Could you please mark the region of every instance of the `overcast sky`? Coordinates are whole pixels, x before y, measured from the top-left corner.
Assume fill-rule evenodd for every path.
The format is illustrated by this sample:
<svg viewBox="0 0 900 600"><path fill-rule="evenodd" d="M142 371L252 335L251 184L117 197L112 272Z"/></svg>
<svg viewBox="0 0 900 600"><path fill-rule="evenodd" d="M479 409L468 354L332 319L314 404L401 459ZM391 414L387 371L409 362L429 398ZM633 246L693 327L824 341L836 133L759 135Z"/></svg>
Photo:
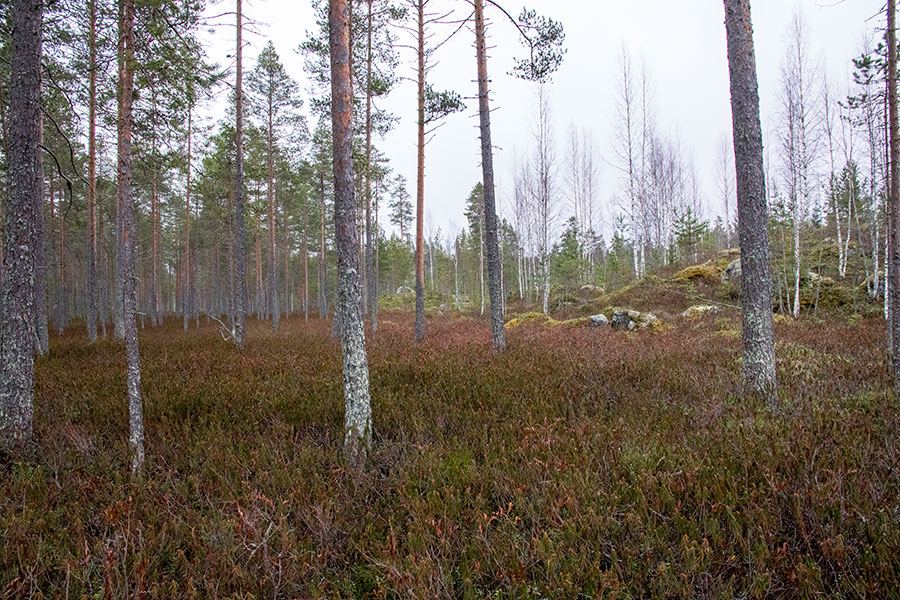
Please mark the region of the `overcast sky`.
<svg viewBox="0 0 900 600"><path fill-rule="evenodd" d="M664 134L677 134L687 152L692 153L701 184L706 216L722 214L715 178L717 148L724 133L730 134L731 120L723 6L721 0L648 0L643 2L619 0L506 0L503 7L516 16L523 7L532 8L564 24L568 53L549 90L560 161L564 155L564 138L572 125L591 131L601 165L598 192L604 235L609 236L617 207L612 199L621 183L620 173L608 162L614 159L611 144L619 56L624 43L638 67L644 60L652 82L659 130ZM877 16L884 0L753 0L752 6L764 132L775 122L780 65L786 50L787 30L794 11L801 10L807 19L811 55L838 85L846 86L852 65L850 59L860 53L864 38L882 23ZM468 99L468 110L450 117L427 148L426 179L426 222L447 232L464 225L463 203L473 185L481 179L478 132L473 33L468 28L440 50L430 79L437 89L454 89ZM515 28L493 7L488 6L490 44L494 46L489 59L495 168L502 211L511 218L512 156L528 152L532 143L531 125L535 106L535 84L520 81L507 74L521 49ZM307 32L315 28L310 4L303 0L255 0L244 3L247 16L262 23L259 35L250 35L245 68L253 68L256 54L271 37L288 71L308 91L302 57L295 51ZM379 104L400 118L398 125L378 146L389 156L393 168L407 177L412 197L415 193L416 151L415 113L416 93L413 83L404 82ZM210 58L226 65L233 50L233 29L220 28L210 49ZM413 53L401 49L400 76L414 77ZM433 7L460 5L462 0L432 0ZM570 212L562 189L559 203L562 214ZM232 2L226 0L211 9L220 11Z"/></svg>

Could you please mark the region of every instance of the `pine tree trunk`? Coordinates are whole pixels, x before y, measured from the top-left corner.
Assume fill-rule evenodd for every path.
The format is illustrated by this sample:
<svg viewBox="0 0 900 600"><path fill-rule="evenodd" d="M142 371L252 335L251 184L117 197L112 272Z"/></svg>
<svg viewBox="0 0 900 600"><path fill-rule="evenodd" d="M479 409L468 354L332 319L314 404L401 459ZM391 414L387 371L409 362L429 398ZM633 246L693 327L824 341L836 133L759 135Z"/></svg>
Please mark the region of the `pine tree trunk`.
<svg viewBox="0 0 900 600"><path fill-rule="evenodd" d="M373 0L368 0L367 27L367 62L366 105L366 193L365 230L366 242L366 276L368 309L371 327L373 332L377 331L377 308L378 302L376 277L375 273L376 269L374 257L374 238L372 222L372 168L371 164L372 156L372 106L373 102L372 93L373 44L372 38L373 24Z"/></svg>
<svg viewBox="0 0 900 600"><path fill-rule="evenodd" d="M121 221L121 238L120 246L123 250L123 265L122 298L126 354L127 392L129 411L131 463L133 472L141 471L144 460L144 431L141 393L140 364L136 315L135 262L134 249L136 241L132 183L132 152L134 29L135 9L134 0L120 0L119 29L120 45L119 68L118 161L118 192L122 202Z"/></svg>
<svg viewBox="0 0 900 600"><path fill-rule="evenodd" d="M183 306L183 330L188 331L188 323L191 313L193 301L191 291L192 272L191 265L192 260L191 253L190 219L191 213L191 177L192 109L188 108L187 129L187 163L185 203L185 224L184 247Z"/></svg>
<svg viewBox="0 0 900 600"><path fill-rule="evenodd" d="M891 284L890 288L891 294L892 315L890 336L894 350L892 358L895 390L900 391L900 350L900 312L900 274L900 212L900 114L898 114L896 12L896 0L887 1L888 88L890 147L890 211L892 219L889 235L891 240Z"/></svg>
<svg viewBox="0 0 900 600"><path fill-rule="evenodd" d="M489 287L492 333L492 347L495 353L503 351L506 345L502 309L501 275L498 240L498 220L496 210L490 118L487 65L487 54L483 10L483 0L474 0L476 45L478 73L480 127L484 196L484 207L485 237L487 249Z"/></svg>
<svg viewBox="0 0 900 600"><path fill-rule="evenodd" d="M327 284L326 248L325 225L325 199L324 176L320 173L320 242L317 265L317 278L319 318L323 319L327 318L328 311Z"/></svg>
<svg viewBox="0 0 900 600"><path fill-rule="evenodd" d="M333 164L335 183L335 230L338 252L338 313L340 322L343 363L345 407L345 454L351 465L363 465L371 444L371 415L368 366L365 344L359 276L359 255L357 246L356 217L352 155L352 100L349 39L349 18L347 0L330 0L329 28L330 32L333 139Z"/></svg>
<svg viewBox="0 0 900 600"><path fill-rule="evenodd" d="M33 299L34 305L35 351L40 357L48 352L48 340L49 336L48 329L48 297L46 281L47 272L46 255L47 235L45 231L43 185L43 181L41 195L35 198L34 217L33 225L34 229L34 295ZM50 239L52 245L52 233ZM49 178L52 180L52 173Z"/></svg>
<svg viewBox="0 0 900 600"><path fill-rule="evenodd" d="M738 221L742 267L743 353L742 371L745 390L765 397L768 405L775 406L777 402L769 247L765 180L764 176L762 136L759 114L759 99L749 0L724 0L733 119L735 160L738 197Z"/></svg>
<svg viewBox="0 0 900 600"><path fill-rule="evenodd" d="M243 140L242 43L242 0L236 0L236 80L235 93L236 115L236 131L235 198L233 219L234 239L234 321L232 337L239 348L243 347L245 340L245 302L247 294L246 285L246 271L244 249L244 205Z"/></svg>
<svg viewBox="0 0 900 600"><path fill-rule="evenodd" d="M88 262L87 267L87 290L88 296L87 319L87 328L89 340L93 344L97 339L98 302L97 285L97 246L96 193L96 128L97 90L96 29L96 0L88 0L89 39L88 44L89 91L88 122L88 184L86 189L88 218L87 239Z"/></svg>
<svg viewBox="0 0 900 600"><path fill-rule="evenodd" d="M418 37L417 58L418 87L417 104L417 192L416 215L415 282L415 317L414 336L416 341L422 341L425 336L424 275L424 199L425 187L424 183L425 167L425 54L424 21L424 0L417 0Z"/></svg>
<svg viewBox="0 0 900 600"><path fill-rule="evenodd" d="M278 329L280 311L278 303L278 278L276 256L275 206L274 189L274 145L273 116L274 112L273 103L273 92L270 85L268 99L267 163L267 208L268 238L268 311L271 318L273 331Z"/></svg>
<svg viewBox="0 0 900 600"><path fill-rule="evenodd" d="M0 309L0 443L10 446L30 443L33 431L34 369L34 289L35 211L43 197L43 176L40 150L41 130L41 51L43 2L39 0L16 0L11 9L11 49L9 109L8 164L9 185L5 217L5 250L3 254L2 299Z"/></svg>

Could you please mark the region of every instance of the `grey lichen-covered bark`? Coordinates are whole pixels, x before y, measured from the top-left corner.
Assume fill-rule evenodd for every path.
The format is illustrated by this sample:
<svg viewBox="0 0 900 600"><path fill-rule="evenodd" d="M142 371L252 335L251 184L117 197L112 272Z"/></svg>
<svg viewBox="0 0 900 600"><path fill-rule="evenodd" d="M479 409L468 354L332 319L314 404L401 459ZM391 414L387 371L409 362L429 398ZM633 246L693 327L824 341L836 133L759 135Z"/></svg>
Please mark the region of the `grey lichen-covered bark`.
<svg viewBox="0 0 900 600"><path fill-rule="evenodd" d="M504 351L506 344L503 317L501 270L498 236L498 222L496 207L491 134L487 63L487 56L483 10L483 0L474 0L475 26L478 79L479 112L484 193L484 208L485 238L487 254L492 337L492 348L495 353Z"/></svg>
<svg viewBox="0 0 900 600"><path fill-rule="evenodd" d="M900 115L898 111L897 69L896 0L888 0L887 5L888 84L890 158L890 201L891 229L888 234L891 242L890 281L891 317L889 321L895 390L900 392L900 226L900 152Z"/></svg>
<svg viewBox="0 0 900 600"><path fill-rule="evenodd" d="M769 242L767 226L767 210L757 76L749 0L724 0L732 104L734 145L738 202L738 220L742 273L743 345L742 375L744 387L747 392L763 395L771 407L777 403Z"/></svg>
<svg viewBox="0 0 900 600"><path fill-rule="evenodd" d="M344 450L349 463L359 466L364 462L371 443L372 432L368 364L367 360L359 274L359 260L352 155L352 99L349 45L349 13L347 0L330 0L329 26L330 38L333 146L333 167L335 183L335 226L338 256L338 303L335 317L339 321L343 361L343 372L345 404L345 435Z"/></svg>
<svg viewBox="0 0 900 600"><path fill-rule="evenodd" d="M34 257L34 324L35 328L34 345L35 352L40 356L46 355L49 350L49 340L48 309L46 275L47 269L46 260L45 241L43 181L41 187L41 193L32 198L35 204L34 211L33 251ZM51 183L51 193L53 188Z"/></svg>
<svg viewBox="0 0 900 600"><path fill-rule="evenodd" d="M235 87L236 127L235 197L233 220L234 240L234 319L232 336L235 344L239 347L243 347L245 340L245 310L247 297L245 255L244 191L243 175L243 130L242 51L242 0L236 0L236 83Z"/></svg>
<svg viewBox="0 0 900 600"><path fill-rule="evenodd" d="M98 301L97 278L97 236L96 207L96 130L97 96L96 23L96 0L88 0L89 37L88 44L89 57L88 62L89 76L88 137L88 182L86 191L88 216L87 232L87 289L88 301L86 318L88 336L91 343L97 340Z"/></svg>
<svg viewBox="0 0 900 600"><path fill-rule="evenodd" d="M133 472L141 471L144 460L144 434L140 374L140 363L136 317L135 244L136 237L133 200L132 175L132 146L134 55L134 23L135 13L134 0L119 0L119 26L120 48L119 63L118 160L118 190L121 201L121 238L123 276L122 285L123 326L125 335L127 388L129 413L131 463Z"/></svg>
<svg viewBox="0 0 900 600"><path fill-rule="evenodd" d="M425 42L424 19L424 0L418 0L417 5L418 40L417 53L417 83L418 87L417 100L417 193L416 216L415 283L415 308L414 339L421 342L425 336L424 268L424 207L425 145Z"/></svg>
<svg viewBox="0 0 900 600"><path fill-rule="evenodd" d="M34 213L43 192L43 176L40 152L41 118L40 114L42 14L43 3L39 0L15 0L11 9L12 51L10 70L8 156L9 186L5 217L5 250L3 256L2 299L0 306L0 441L5 445L16 445L28 442L32 439L34 350Z"/></svg>

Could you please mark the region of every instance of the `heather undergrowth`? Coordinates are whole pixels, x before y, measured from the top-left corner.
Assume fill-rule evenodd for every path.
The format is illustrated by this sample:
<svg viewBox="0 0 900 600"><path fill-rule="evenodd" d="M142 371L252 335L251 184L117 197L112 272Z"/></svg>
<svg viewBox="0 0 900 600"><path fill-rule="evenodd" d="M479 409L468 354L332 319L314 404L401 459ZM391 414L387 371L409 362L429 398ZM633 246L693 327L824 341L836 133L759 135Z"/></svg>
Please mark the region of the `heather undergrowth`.
<svg viewBox="0 0 900 600"><path fill-rule="evenodd" d="M215 324L183 332L178 321L140 332L148 455L144 477L129 477L123 347L108 340L89 347L79 327L52 339L52 354L37 361L36 445L27 456L0 459L0 589L4 597L135 598L877 598L900 597L900 408L890 386L881 320L778 323L776 330L782 411L739 399L740 323L732 317L682 322L657 334L525 325L509 331L509 351L493 358L486 323L450 317L430 320L426 343L412 344L412 315L386 312L369 344L376 440L366 471L348 471L340 456L342 405L339 346L330 338L330 324L291 318L274 334L267 323L251 323L244 352L223 341Z"/></svg>

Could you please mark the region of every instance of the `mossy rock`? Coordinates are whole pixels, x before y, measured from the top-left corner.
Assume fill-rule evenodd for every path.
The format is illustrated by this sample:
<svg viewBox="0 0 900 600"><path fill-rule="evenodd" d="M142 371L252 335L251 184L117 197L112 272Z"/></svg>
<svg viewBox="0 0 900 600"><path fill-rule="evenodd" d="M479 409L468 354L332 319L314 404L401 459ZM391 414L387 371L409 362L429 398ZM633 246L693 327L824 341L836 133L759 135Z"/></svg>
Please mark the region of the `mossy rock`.
<svg viewBox="0 0 900 600"><path fill-rule="evenodd" d="M714 264L705 263L705 264L689 266L675 274L673 280L680 283L704 280L718 281L720 270Z"/></svg>
<svg viewBox="0 0 900 600"><path fill-rule="evenodd" d="M548 325L557 322L544 313L532 312L530 313L525 313L514 317L504 325L505 329L513 329L522 325L529 324L541 324Z"/></svg>

